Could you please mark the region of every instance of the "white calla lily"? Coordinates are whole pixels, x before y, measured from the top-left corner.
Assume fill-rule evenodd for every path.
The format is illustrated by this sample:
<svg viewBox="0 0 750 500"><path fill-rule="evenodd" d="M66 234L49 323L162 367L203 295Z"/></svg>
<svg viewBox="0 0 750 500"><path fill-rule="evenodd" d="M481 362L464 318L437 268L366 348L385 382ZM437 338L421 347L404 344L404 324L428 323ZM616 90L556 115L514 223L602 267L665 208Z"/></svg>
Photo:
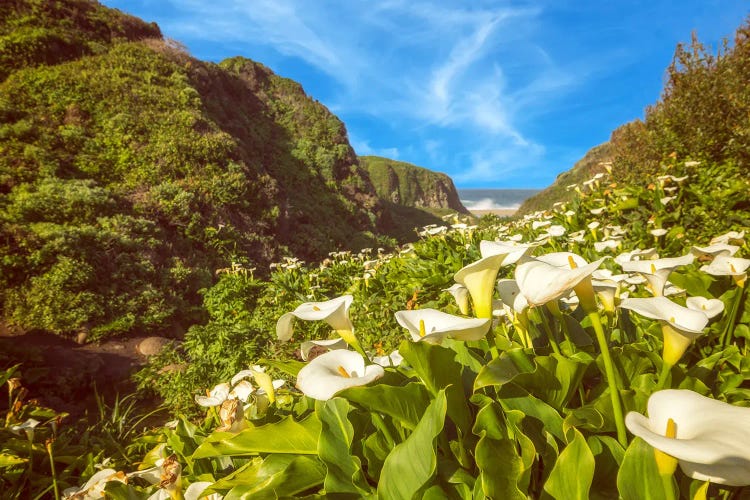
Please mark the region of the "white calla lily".
<svg viewBox="0 0 750 500"><path fill-rule="evenodd" d="M699 296L694 297L690 297L686 299L686 306L690 309L701 311L710 319L716 317L724 311L724 303L718 299L709 299Z"/></svg>
<svg viewBox="0 0 750 500"><path fill-rule="evenodd" d="M744 486L750 484L750 408L736 406L709 398L688 390L670 390L655 391L648 400L648 417L636 412L629 412L625 421L630 432L644 440L655 448L677 459L682 471L693 479L731 486ZM675 431L674 437L664 436L670 420Z"/></svg>
<svg viewBox="0 0 750 500"><path fill-rule="evenodd" d="M475 315L479 318L492 318L492 299L495 281L500 268L507 254L497 254L484 257L477 261L464 267L454 275L455 281L467 288L472 299Z"/></svg>
<svg viewBox="0 0 750 500"><path fill-rule="evenodd" d="M362 355L354 351L342 350L334 350L320 355L311 361L298 372L296 386L303 394L313 398L324 401L331 398L341 391L348 388L365 385L383 376L384 372L383 367L377 364L366 365L366 360Z"/></svg>
<svg viewBox="0 0 750 500"><path fill-rule="evenodd" d="M354 336L354 327L349 317L349 309L353 301L353 295L346 295L326 301L318 302L309 302L299 305L295 310L280 317L277 322L277 338L282 341L287 341L291 339L293 332L293 322L295 318L310 321L324 321L328 324L350 345L359 349L359 344Z"/></svg>
<svg viewBox="0 0 750 500"><path fill-rule="evenodd" d="M662 296L646 298L629 298L622 301L620 307L634 311L648 318L658 320L661 324L664 337L663 342L663 360L670 366L676 364L692 341L700 335L710 319L704 312L681 306Z"/></svg>
<svg viewBox="0 0 750 500"><path fill-rule="evenodd" d="M750 266L750 259L732 257L725 255L719 255L709 264L701 267L701 271L705 272L714 276L740 276L744 275Z"/></svg>
<svg viewBox="0 0 750 500"><path fill-rule="evenodd" d="M444 291L448 291L455 299L461 313L461 314L468 315L469 313L469 291L463 284L456 283L449 288L442 290Z"/></svg>
<svg viewBox="0 0 750 500"><path fill-rule="evenodd" d="M716 244L722 244L720 243L728 244L735 243L739 245L744 244L745 231L738 232L736 231L730 231L722 235L715 237L709 241L711 245Z"/></svg>
<svg viewBox="0 0 750 500"><path fill-rule="evenodd" d="M622 266L626 262L636 261L641 260L646 260L657 259L658 255L655 248L651 248L643 250L635 250L628 252L624 252L615 257L615 262Z"/></svg>
<svg viewBox="0 0 750 500"><path fill-rule="evenodd" d="M403 357L398 350L394 350L390 355L384 356L376 356L372 357L373 364L374 363L384 367L398 367L403 361Z"/></svg>
<svg viewBox="0 0 750 500"><path fill-rule="evenodd" d="M89 500L100 499L105 498L104 490L108 482L115 481L126 483L128 478L123 472L112 469L104 469L95 473L84 485L79 488L75 487L66 488L62 493L62 499Z"/></svg>
<svg viewBox="0 0 750 500"><path fill-rule="evenodd" d="M672 258L665 258L642 261L635 261L625 262L621 264L624 271L629 272L636 272L646 278L649 284L649 288L655 297L663 295L664 287L671 272L675 269L680 266L691 264L696 257L692 254L687 254L683 256Z"/></svg>
<svg viewBox="0 0 750 500"><path fill-rule="evenodd" d="M698 258L713 258L719 255L733 256L739 249L739 246L731 245L724 243L719 243L703 247L697 246L692 246L690 252Z"/></svg>
<svg viewBox="0 0 750 500"><path fill-rule="evenodd" d="M195 400L198 405L205 407L220 406L225 400L229 398L231 387L229 383L222 383L217 385L211 390L207 396L197 395L195 396Z"/></svg>
<svg viewBox="0 0 750 500"><path fill-rule="evenodd" d="M310 340L302 343L300 349L300 354L303 361L307 361L311 352L316 346L328 350L343 349L347 349L347 343L341 338L335 338L337 339L315 340Z"/></svg>
<svg viewBox="0 0 750 500"><path fill-rule="evenodd" d="M516 281L522 293L526 298L529 304L533 306L543 305L549 302L560 298L568 293L581 282L589 277L601 264L605 258L589 263L581 257L573 253L567 252L557 252L548 254L535 258L526 259L518 264L515 271Z"/></svg>
<svg viewBox="0 0 750 500"><path fill-rule="evenodd" d="M395 316L398 323L409 331L413 341L424 341L430 343L440 343L445 338L449 337L458 340L481 340L487 332L491 324L491 318L465 318L445 313L434 309L427 308L423 309L400 311L396 312Z"/></svg>

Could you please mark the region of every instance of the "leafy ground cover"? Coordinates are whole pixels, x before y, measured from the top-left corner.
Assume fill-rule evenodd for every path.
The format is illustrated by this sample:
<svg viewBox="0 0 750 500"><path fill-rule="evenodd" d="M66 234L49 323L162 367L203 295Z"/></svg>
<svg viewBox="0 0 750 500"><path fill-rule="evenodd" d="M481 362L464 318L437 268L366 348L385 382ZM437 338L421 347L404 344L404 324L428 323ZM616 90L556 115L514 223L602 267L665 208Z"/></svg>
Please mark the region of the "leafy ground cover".
<svg viewBox="0 0 750 500"><path fill-rule="evenodd" d="M118 450L69 460L74 444L54 435L59 416L22 399L22 382L8 373L10 402L2 464L9 491L105 491L114 498L191 497L199 492L232 498L298 497L385 498L739 498L750 481L747 434L750 388L747 342L750 337L750 313L746 291L748 213L736 207L731 187L748 181L733 167L669 159L656 177L622 187L604 173L576 186L573 201L513 221L486 216L476 226L459 221L423 228L420 241L390 253L376 249L355 254L336 252L318 266L292 259L273 265L268 280L239 265L221 271L218 284L203 293L212 321L189 331L182 345L158 358L139 374L142 391L152 390L162 396L176 419L146 432L123 435Z"/></svg>

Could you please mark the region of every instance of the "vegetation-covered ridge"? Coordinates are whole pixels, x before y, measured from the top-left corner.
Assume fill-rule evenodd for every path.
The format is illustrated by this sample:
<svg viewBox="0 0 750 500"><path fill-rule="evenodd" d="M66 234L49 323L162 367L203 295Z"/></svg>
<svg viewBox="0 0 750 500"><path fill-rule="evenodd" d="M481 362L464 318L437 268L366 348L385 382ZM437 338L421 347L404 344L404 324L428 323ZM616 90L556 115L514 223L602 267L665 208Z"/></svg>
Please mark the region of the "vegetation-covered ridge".
<svg viewBox="0 0 750 500"><path fill-rule="evenodd" d="M0 45L4 48L0 62L0 195L0 315L13 328L42 330L94 339L130 331L178 331L205 318L198 292L215 281L214 270L235 263L266 268L268 263L290 253L304 259L323 259L331 249L353 249L394 244L388 233L415 238L413 216L393 212L378 198L366 171L360 167L342 122L304 92L299 83L277 76L261 64L237 56L216 65L191 58L175 42L163 40L157 27L87 0L14 0L1 6Z"/></svg>
<svg viewBox="0 0 750 500"><path fill-rule="evenodd" d="M430 209L450 209L457 212L468 214L466 208L461 204L458 194L451 178L445 174L433 171L405 162L374 156L359 156L360 164L366 169L379 197L396 204L410 207Z"/></svg>
<svg viewBox="0 0 750 500"><path fill-rule="evenodd" d="M604 168L597 163L616 160L613 180L624 183L634 181L657 172L663 159L670 156L682 159L700 160L714 163L733 162L750 177L750 94L750 17L737 30L732 43L725 41L714 54L694 37L690 44L680 44L667 71L666 82L659 101L646 109L644 120L638 119L616 128L608 142L593 148L570 170L559 175L552 185L523 204L518 212L522 214L551 207L554 203L571 199L572 195L566 187L579 182ZM746 196L744 208L750 209Z"/></svg>

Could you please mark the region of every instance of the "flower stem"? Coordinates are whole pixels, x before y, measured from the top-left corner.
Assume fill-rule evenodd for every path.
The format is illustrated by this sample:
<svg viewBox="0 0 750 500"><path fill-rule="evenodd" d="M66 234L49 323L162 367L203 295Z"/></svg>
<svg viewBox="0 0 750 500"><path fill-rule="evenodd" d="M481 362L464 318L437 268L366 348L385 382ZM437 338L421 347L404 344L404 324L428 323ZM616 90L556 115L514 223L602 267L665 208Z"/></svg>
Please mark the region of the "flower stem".
<svg viewBox="0 0 750 500"><path fill-rule="evenodd" d="M535 310L545 332L548 338L549 343L554 353L559 355L561 354L559 346L549 325L541 310L537 308Z"/></svg>
<svg viewBox="0 0 750 500"><path fill-rule="evenodd" d="M672 478L672 474L660 474L661 479L663 488L665 495L665 500L676 500L676 497L674 491Z"/></svg>
<svg viewBox="0 0 750 500"><path fill-rule="evenodd" d="M659 377L657 383L656 390L662 390L670 373L672 367L673 366L665 362L662 365Z"/></svg>
<svg viewBox="0 0 750 500"><path fill-rule="evenodd" d="M745 286L739 285L731 306L730 314L720 336L719 344L722 349L724 349L730 345L732 341L734 328L738 312L744 296Z"/></svg>
<svg viewBox="0 0 750 500"><path fill-rule="evenodd" d="M593 326L600 349L605 369L605 373L610 392L610 396L614 414L618 440L623 447L627 449L627 438L619 392L616 381L614 369L607 342L598 312L595 310L587 313Z"/></svg>
<svg viewBox="0 0 750 500"><path fill-rule="evenodd" d="M60 500L60 496L59 489L57 482L57 478L54 461L53 451L53 447L54 441L49 439L46 443L46 449L47 449L50 462L51 473L53 484L55 500Z"/></svg>

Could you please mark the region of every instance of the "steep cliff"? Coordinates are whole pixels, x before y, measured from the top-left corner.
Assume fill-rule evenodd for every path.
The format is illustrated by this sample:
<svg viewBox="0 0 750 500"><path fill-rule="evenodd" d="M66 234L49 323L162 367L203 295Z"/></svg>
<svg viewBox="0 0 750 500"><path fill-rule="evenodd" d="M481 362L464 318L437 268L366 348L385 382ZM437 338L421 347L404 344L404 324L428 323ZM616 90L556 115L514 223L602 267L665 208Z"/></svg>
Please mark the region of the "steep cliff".
<svg viewBox="0 0 750 500"><path fill-rule="evenodd" d="M360 164L366 169L379 197L392 203L404 206L425 209L447 209L468 214L468 210L462 205L453 182L449 176L408 163L375 156L359 156Z"/></svg>

